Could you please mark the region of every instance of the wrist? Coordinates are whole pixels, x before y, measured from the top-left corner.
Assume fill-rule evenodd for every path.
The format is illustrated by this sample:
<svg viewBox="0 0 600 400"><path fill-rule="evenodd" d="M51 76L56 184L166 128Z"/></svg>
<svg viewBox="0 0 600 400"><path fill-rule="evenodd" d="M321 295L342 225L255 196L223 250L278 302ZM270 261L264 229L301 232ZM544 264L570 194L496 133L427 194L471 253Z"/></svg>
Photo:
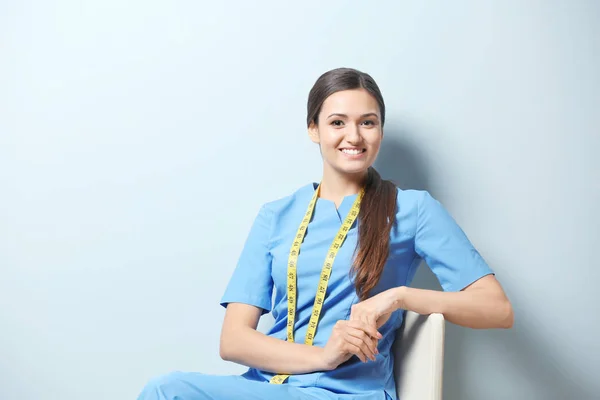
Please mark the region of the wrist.
<svg viewBox="0 0 600 400"><path fill-rule="evenodd" d="M312 351L312 355L313 363L315 370L319 371L330 370L331 368L327 363L325 356L324 348L317 346L310 346Z"/></svg>
<svg viewBox="0 0 600 400"><path fill-rule="evenodd" d="M393 308L392 312L398 309L405 309L406 305L406 299L407 293L409 288L405 286L399 286L391 289L392 295L391 293L392 299Z"/></svg>

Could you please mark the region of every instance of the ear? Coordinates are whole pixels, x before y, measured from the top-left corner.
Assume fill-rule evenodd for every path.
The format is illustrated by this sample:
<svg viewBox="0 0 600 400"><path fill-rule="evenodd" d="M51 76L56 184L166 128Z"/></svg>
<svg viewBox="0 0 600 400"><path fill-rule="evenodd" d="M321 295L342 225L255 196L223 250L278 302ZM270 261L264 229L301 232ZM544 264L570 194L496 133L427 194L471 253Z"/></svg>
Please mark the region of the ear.
<svg viewBox="0 0 600 400"><path fill-rule="evenodd" d="M308 128L308 134L310 139L315 143L320 143L320 140L319 133L317 125L313 122L311 122Z"/></svg>

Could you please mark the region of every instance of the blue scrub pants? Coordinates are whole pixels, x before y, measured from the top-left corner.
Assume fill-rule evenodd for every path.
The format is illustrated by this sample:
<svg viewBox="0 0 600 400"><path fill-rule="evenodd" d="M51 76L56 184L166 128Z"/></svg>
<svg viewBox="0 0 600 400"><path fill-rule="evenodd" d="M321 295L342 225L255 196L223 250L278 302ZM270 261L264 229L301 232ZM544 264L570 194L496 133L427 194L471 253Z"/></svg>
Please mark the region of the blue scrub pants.
<svg viewBox="0 0 600 400"><path fill-rule="evenodd" d="M239 375L211 375L194 372L174 372L151 380L145 387L139 396L138 400L265 400L326 400L373 399L373 395L367 396L348 394L339 394L317 387L298 387L285 384L280 385L248 379ZM381 400L385 400L386 396L382 394Z"/></svg>

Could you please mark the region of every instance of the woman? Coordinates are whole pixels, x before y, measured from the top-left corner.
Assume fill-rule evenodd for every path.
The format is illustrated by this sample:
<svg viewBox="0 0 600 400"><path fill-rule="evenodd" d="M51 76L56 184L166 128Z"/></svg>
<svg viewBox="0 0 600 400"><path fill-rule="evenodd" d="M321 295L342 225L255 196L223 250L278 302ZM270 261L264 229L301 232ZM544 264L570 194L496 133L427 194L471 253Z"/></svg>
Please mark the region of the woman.
<svg viewBox="0 0 600 400"><path fill-rule="evenodd" d="M396 399L391 348L396 330L402 323L404 309L423 314L442 313L448 321L470 328L510 328L513 322L512 308L493 272L443 206L426 191L398 189L393 183L383 180L372 167L381 145L385 118L385 105L378 86L369 75L353 69L342 68L327 72L318 79L309 94L307 122L309 138L319 145L323 159L323 175L320 183L310 183L286 197L263 205L254 222L234 272L221 301L226 310L221 336L220 357L251 367L242 376L224 376L176 372L151 381L140 395L140 399L374 399ZM408 288L417 268L423 258L438 278L445 292ZM270 310L276 322L266 335L255 330L260 316Z"/></svg>

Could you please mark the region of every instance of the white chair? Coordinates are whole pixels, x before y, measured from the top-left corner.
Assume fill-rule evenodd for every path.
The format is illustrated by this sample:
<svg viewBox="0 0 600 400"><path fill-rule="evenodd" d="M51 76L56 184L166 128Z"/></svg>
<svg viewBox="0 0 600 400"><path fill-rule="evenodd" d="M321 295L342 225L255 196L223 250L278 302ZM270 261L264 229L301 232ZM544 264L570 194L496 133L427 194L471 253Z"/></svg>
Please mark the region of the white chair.
<svg viewBox="0 0 600 400"><path fill-rule="evenodd" d="M397 332L393 346L394 360L394 371L397 392L399 400L442 400L442 394L445 321L442 314L421 315L407 310L402 327Z"/></svg>

